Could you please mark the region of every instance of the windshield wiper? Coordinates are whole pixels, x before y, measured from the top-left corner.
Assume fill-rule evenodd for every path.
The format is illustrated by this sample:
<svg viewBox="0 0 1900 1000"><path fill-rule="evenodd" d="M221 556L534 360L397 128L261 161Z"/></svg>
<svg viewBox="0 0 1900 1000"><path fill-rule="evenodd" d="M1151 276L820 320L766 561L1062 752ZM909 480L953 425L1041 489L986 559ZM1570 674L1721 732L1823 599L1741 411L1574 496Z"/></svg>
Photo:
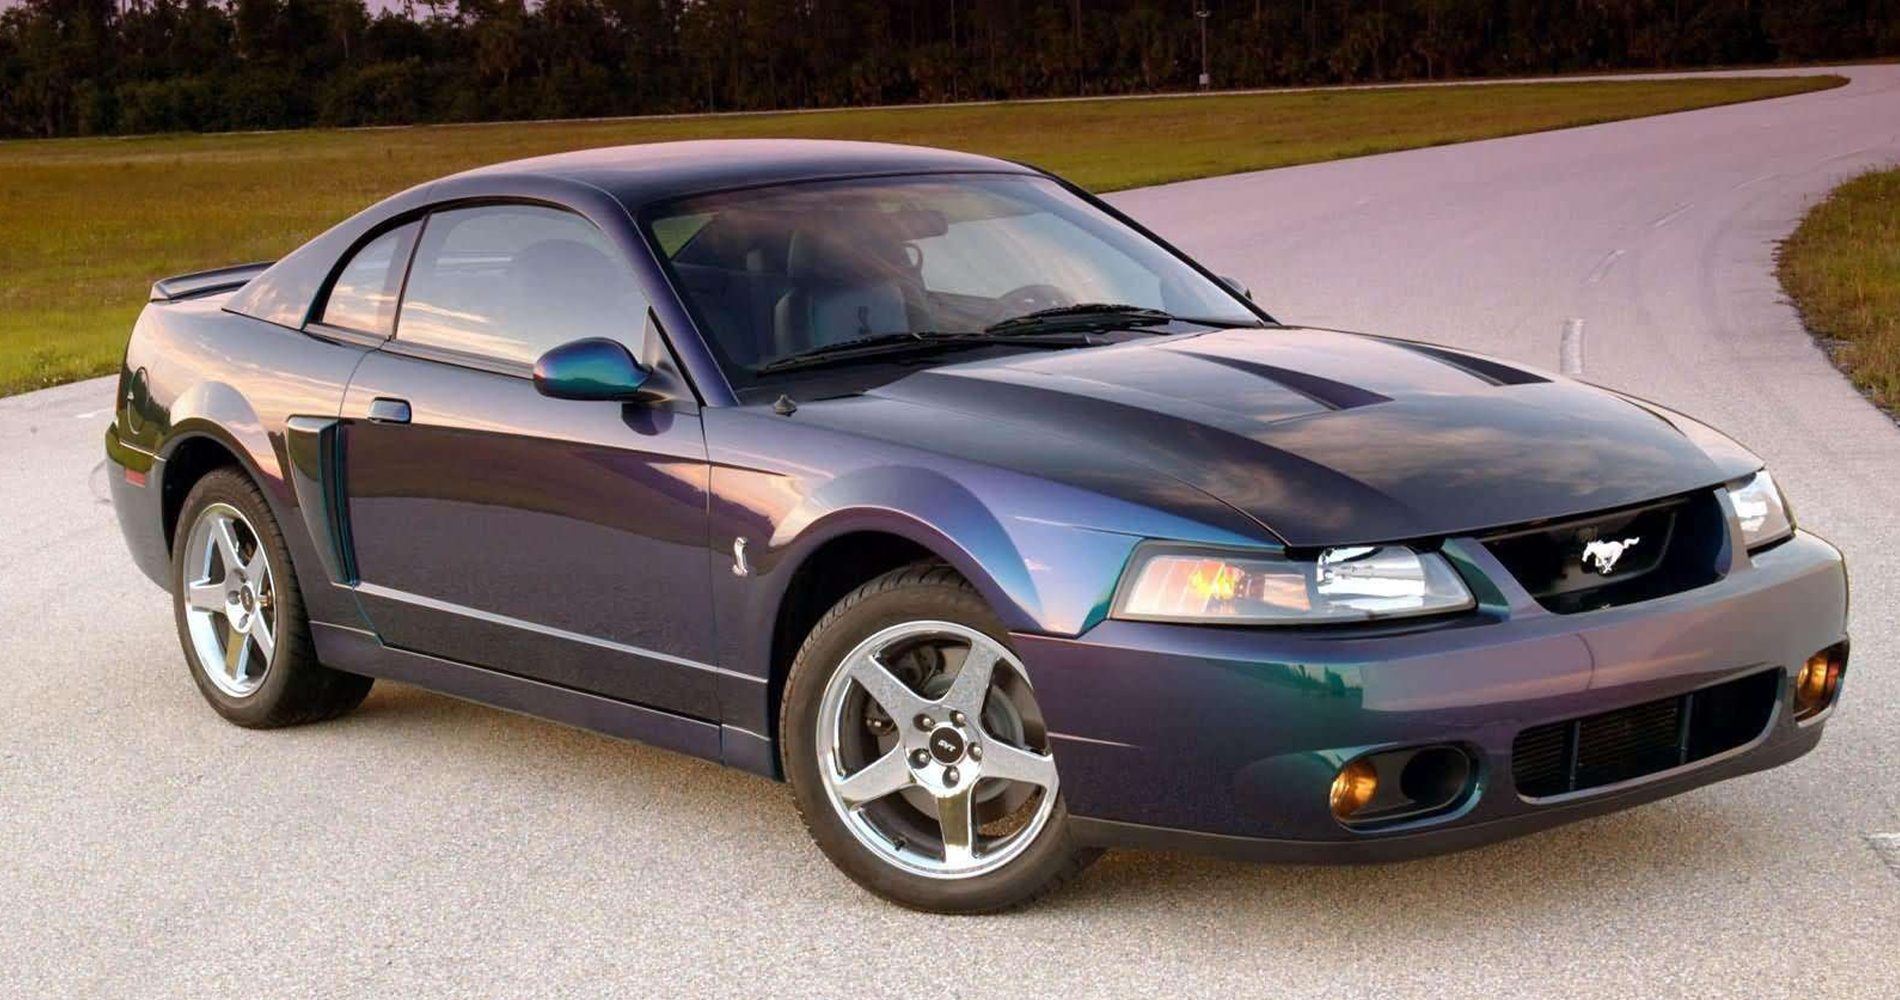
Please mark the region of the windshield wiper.
<svg viewBox="0 0 1900 1000"><path fill-rule="evenodd" d="M997 344L1010 344L1037 347L1085 346L1094 342L1083 338L1056 339L1044 336L1032 337L1000 335L987 331L900 331L872 334L817 347L770 362L755 369L756 376L815 367L841 362L915 352Z"/></svg>
<svg viewBox="0 0 1900 1000"><path fill-rule="evenodd" d="M1176 322L1219 328L1260 325L1257 321L1177 316L1164 310L1127 304L1091 302L1041 309L994 323L985 328L986 333L1025 333L1036 330L1115 329L1136 329Z"/></svg>

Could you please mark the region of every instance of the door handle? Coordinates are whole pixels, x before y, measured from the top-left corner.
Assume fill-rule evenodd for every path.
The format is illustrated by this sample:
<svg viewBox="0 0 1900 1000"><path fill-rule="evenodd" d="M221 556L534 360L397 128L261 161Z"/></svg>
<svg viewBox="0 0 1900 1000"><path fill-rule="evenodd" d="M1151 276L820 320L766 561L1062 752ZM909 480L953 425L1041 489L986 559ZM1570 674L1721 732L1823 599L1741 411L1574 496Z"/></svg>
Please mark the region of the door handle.
<svg viewBox="0 0 1900 1000"><path fill-rule="evenodd" d="M407 401L388 397L378 397L373 400L369 407L368 418L371 422L384 423L407 424L411 418L411 407Z"/></svg>

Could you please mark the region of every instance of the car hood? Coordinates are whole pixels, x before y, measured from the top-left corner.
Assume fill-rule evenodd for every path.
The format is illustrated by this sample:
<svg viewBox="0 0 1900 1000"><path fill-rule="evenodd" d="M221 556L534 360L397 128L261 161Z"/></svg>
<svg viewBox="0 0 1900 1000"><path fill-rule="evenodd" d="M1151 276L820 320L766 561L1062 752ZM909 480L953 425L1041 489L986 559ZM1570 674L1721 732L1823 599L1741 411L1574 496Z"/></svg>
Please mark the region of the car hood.
<svg viewBox="0 0 1900 1000"><path fill-rule="evenodd" d="M1760 467L1754 456L1715 432L1661 408L1565 378L1432 345L1325 330L1276 328L1231 330L1137 341L1090 349L1033 353L934 368L882 386L870 395L995 422L1010 434L1045 434L1050 450L1080 439L1112 443L1131 465L1186 482L1240 510L1295 547L1425 538L1612 508L1712 486Z"/></svg>

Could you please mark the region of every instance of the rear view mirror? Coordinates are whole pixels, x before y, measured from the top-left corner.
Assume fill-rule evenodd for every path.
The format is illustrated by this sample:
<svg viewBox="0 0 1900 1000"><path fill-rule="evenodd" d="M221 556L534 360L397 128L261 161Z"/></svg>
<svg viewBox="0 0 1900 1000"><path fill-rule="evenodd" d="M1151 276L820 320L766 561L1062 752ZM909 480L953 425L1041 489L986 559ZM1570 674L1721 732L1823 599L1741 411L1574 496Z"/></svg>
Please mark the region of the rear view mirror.
<svg viewBox="0 0 1900 1000"><path fill-rule="evenodd" d="M1225 276L1220 276L1220 281L1242 297L1251 301L1253 297L1249 288L1243 283L1236 278Z"/></svg>
<svg viewBox="0 0 1900 1000"><path fill-rule="evenodd" d="M637 362L621 343L606 338L590 338L575 341L553 348L539 358L534 367L533 378L537 391L551 398L577 400L632 400L638 398L650 375L649 370Z"/></svg>
<svg viewBox="0 0 1900 1000"><path fill-rule="evenodd" d="M921 209L908 209L889 213L887 217L895 226L901 239L906 241L944 236L948 231L948 217L941 211Z"/></svg>

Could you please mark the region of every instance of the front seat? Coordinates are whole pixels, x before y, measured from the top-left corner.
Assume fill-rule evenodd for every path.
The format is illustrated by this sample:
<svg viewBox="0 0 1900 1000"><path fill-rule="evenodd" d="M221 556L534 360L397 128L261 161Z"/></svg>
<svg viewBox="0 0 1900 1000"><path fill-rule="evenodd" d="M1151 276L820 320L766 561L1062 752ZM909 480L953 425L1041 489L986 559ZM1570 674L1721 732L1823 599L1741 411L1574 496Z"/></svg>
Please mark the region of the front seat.
<svg viewBox="0 0 1900 1000"><path fill-rule="evenodd" d="M903 245L880 222L848 223L834 217L826 227L800 229L791 236L787 251L787 275L790 287L773 309L777 353L782 357L860 337L911 330L903 287L914 280Z"/></svg>

